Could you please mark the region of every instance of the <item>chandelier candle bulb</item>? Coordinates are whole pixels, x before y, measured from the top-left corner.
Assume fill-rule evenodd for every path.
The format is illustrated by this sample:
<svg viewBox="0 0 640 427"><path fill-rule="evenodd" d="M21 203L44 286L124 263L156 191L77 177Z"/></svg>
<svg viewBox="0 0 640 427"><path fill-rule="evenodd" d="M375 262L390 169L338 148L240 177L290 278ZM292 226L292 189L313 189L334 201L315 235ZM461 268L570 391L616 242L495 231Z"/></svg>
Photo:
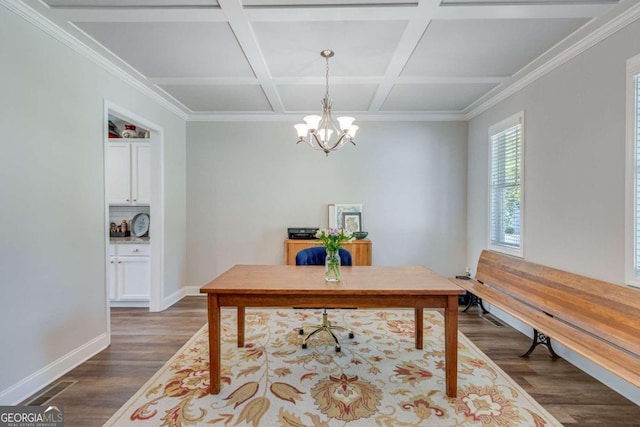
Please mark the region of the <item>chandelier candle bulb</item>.
<svg viewBox="0 0 640 427"><path fill-rule="evenodd" d="M337 117L338 124L334 123L331 113L332 100L329 94L329 60L335 53L331 50L324 50L319 53L326 61L326 91L322 101L322 115L308 115L303 118L306 124L301 124L293 125L297 133L298 139L297 143L304 141L314 150L321 150L328 156L329 152L340 149L347 141L355 145L353 139L359 127L352 123L356 120L352 117L347 116ZM336 139L332 140L335 131Z"/></svg>

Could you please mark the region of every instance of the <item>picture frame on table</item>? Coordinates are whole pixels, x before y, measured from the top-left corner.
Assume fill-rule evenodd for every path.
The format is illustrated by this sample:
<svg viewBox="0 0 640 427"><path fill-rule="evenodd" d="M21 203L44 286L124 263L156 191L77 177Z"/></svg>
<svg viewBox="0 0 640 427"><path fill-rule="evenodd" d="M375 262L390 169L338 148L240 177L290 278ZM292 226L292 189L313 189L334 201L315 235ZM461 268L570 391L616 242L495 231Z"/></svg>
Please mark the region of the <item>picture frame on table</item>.
<svg viewBox="0 0 640 427"><path fill-rule="evenodd" d="M360 231L362 230L363 214L363 204L328 204L328 228L345 228L345 214L359 214L359 218L357 222ZM351 221L356 221L354 217L351 217Z"/></svg>
<svg viewBox="0 0 640 427"><path fill-rule="evenodd" d="M354 232L358 232L362 231L361 220L361 212L342 212L342 224L344 229L352 233Z"/></svg>

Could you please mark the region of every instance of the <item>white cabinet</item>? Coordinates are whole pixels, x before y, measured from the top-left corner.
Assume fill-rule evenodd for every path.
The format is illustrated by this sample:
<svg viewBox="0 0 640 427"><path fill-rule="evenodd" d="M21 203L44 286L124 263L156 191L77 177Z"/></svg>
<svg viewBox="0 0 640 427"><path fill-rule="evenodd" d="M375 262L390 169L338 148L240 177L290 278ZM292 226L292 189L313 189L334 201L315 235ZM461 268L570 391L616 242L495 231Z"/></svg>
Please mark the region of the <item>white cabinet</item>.
<svg viewBox="0 0 640 427"><path fill-rule="evenodd" d="M136 257L119 257L117 269L119 272L119 283L118 296L120 300L144 300L148 301L150 297L150 260L148 256L140 256Z"/></svg>
<svg viewBox="0 0 640 427"><path fill-rule="evenodd" d="M150 142L113 142L109 141L107 145L106 178L107 183L106 190L108 204L139 204L148 205L150 201Z"/></svg>
<svg viewBox="0 0 640 427"><path fill-rule="evenodd" d="M106 176L107 182L107 203L130 203L131 199L131 181L130 177L131 173L131 148L130 143L108 143L107 148Z"/></svg>
<svg viewBox="0 0 640 427"><path fill-rule="evenodd" d="M110 298L113 306L139 306L139 302L148 302L150 298L150 284L151 280L150 267L149 245L141 244L118 244L113 246L115 251L110 250L108 278Z"/></svg>
<svg viewBox="0 0 640 427"><path fill-rule="evenodd" d="M149 204L151 196L150 191L150 182L151 172L150 168L151 152L149 143L131 143L132 163L131 175L132 201L134 203L140 203Z"/></svg>

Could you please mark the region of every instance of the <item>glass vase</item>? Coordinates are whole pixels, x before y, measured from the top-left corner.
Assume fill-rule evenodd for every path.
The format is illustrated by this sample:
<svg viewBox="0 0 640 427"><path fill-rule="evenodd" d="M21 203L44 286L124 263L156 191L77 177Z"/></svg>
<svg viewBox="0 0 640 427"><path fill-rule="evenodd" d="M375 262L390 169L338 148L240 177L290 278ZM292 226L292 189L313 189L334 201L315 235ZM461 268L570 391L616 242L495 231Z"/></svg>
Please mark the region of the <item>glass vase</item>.
<svg viewBox="0 0 640 427"><path fill-rule="evenodd" d="M341 275L340 269L341 265L340 257L338 251L327 251L325 263L325 280L328 282L336 282L340 281Z"/></svg>

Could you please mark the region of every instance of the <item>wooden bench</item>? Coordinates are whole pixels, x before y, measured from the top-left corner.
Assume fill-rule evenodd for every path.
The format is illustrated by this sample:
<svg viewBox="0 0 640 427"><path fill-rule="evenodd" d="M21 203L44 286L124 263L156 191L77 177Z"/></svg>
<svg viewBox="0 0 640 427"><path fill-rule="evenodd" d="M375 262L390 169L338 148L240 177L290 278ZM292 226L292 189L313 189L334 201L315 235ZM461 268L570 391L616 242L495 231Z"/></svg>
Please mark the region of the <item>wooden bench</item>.
<svg viewBox="0 0 640 427"><path fill-rule="evenodd" d="M542 336L551 338L637 387L640 387L640 291L631 287L616 285L525 261L521 259L486 250L479 257L475 279L463 280L452 277L452 281L473 294L537 330ZM536 336L530 352L537 345ZM550 342L545 342L550 349Z"/></svg>

